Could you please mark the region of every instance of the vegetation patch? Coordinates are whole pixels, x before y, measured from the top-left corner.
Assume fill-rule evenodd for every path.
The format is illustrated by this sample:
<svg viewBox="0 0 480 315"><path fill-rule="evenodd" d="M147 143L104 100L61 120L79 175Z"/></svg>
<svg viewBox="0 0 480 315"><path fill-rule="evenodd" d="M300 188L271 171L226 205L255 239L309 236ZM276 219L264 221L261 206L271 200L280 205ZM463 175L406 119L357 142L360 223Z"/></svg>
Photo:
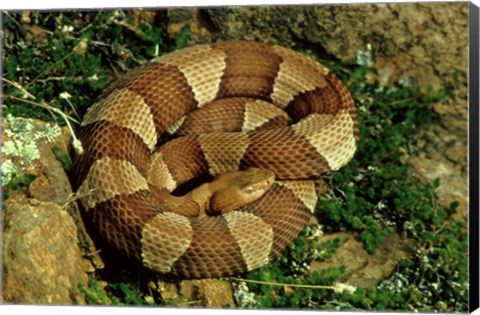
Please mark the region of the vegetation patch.
<svg viewBox="0 0 480 315"><path fill-rule="evenodd" d="M143 293L131 283L127 282L112 283L102 287L98 281L90 277L87 287L80 283L78 288L85 296L87 304L92 305L115 305L119 306L124 305L137 305L135 306L149 305L153 304L153 298Z"/></svg>
<svg viewBox="0 0 480 315"><path fill-rule="evenodd" d="M155 57L175 49L185 46L188 29L184 29L176 38L169 40L164 30L166 25L154 26L143 24L135 19L135 15L120 10L93 12L39 12L23 13L4 12L3 27L5 34L3 41L4 56L3 61L4 68L3 79L5 83L3 109L4 115L11 114L18 116L37 118L47 121L56 120L61 124L65 124L55 113L37 105L24 101L33 101L38 104L45 103L79 119L105 86L125 71L136 67Z"/></svg>

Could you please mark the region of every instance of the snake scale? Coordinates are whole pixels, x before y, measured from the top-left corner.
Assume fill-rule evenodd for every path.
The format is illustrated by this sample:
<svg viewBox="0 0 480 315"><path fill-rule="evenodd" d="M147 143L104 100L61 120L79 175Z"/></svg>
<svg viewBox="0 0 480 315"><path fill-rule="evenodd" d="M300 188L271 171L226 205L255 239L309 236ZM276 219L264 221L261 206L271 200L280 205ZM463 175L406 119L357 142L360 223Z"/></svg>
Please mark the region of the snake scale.
<svg viewBox="0 0 480 315"><path fill-rule="evenodd" d="M84 116L79 136L85 152L75 155L74 164L78 192L83 206L96 228L109 244L125 255L135 258L148 268L161 273L168 273L184 278L203 278L237 274L260 267L278 255L303 229L312 215L317 199L316 180L322 173L338 170L354 156L359 135L352 97L340 80L325 67L309 58L286 48L247 41L227 41L185 48L162 56L126 74L106 88ZM235 210L211 215L198 215L188 209L196 206L186 199L182 207L169 200L177 188L193 179L246 169L250 167L264 169L274 174L275 181L262 197Z"/></svg>

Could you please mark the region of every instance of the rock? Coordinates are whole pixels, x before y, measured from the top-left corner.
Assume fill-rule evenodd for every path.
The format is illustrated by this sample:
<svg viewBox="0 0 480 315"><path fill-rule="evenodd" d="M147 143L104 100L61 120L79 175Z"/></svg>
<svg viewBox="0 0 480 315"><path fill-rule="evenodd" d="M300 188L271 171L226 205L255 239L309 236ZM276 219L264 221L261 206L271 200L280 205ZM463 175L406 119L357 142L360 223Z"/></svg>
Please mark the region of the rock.
<svg viewBox="0 0 480 315"><path fill-rule="evenodd" d="M8 211L4 218L3 247L4 279L4 302L27 304L84 304L84 298L77 288L79 283L87 284L87 271L92 271L90 266L83 258L78 246L77 227L71 216L59 205L53 202L44 202L29 198L21 194L16 194L6 200L6 207Z"/></svg>
<svg viewBox="0 0 480 315"><path fill-rule="evenodd" d="M188 26L190 30L189 37L187 41L189 45L204 43L210 43L212 40L212 36L210 32L206 26L205 27L206 22L202 19L201 14L202 10L195 8L188 9L168 9L168 22L167 31L170 37L174 38L175 36L179 35L184 28Z"/></svg>
<svg viewBox="0 0 480 315"><path fill-rule="evenodd" d="M68 178L61 164L52 152L52 148L55 143L65 155L68 142L68 135L56 125L34 120L9 116L3 121L5 126L2 168L3 173L2 182L9 191L4 205L3 218L3 235L4 301L12 303L34 304L84 304L83 294L78 292L78 283L88 284L87 273L92 272L93 268L89 261L84 258L79 246L90 242L84 231L76 204L70 202L72 191ZM9 186L14 180L33 174L34 180L25 187L21 186L14 190ZM4 165L10 165L7 169Z"/></svg>
<svg viewBox="0 0 480 315"><path fill-rule="evenodd" d="M414 167L417 175L422 182L431 182L439 177L440 181L440 185L436 192L439 197L439 205L448 207L452 201L458 201L459 205L456 212L451 219L467 221L468 217L468 184L466 176L461 173L458 169L455 169L454 164L445 159L434 159L420 156L411 158L410 162ZM457 150L459 150L457 145Z"/></svg>
<svg viewBox="0 0 480 315"><path fill-rule="evenodd" d="M338 282L347 283L353 286L361 288L366 288L375 286L383 280L389 277L393 271L397 262L403 259L407 259L413 254L414 243L410 240L401 238L398 234L392 234L383 242L377 246L376 251L374 255L367 253L362 242L357 239L357 234L352 232L339 232L322 237L321 242L331 240L336 238L340 238L340 246L332 257L325 261L313 261L311 264L311 271L337 266L345 266L345 271Z"/></svg>
<svg viewBox="0 0 480 315"><path fill-rule="evenodd" d="M230 283L224 280L216 279L202 279L200 280L184 280L177 283L171 283L157 280L156 285L152 285L161 295L163 300L174 305L180 306L217 308L230 307L236 307L233 298L232 288Z"/></svg>

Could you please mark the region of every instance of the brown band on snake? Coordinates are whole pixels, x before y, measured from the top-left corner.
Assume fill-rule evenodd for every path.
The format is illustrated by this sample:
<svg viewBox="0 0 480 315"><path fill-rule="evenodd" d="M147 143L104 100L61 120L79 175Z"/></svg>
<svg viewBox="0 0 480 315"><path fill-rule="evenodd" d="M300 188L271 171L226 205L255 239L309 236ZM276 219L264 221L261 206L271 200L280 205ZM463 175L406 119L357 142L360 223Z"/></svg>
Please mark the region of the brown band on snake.
<svg viewBox="0 0 480 315"><path fill-rule="evenodd" d="M221 99L213 104L209 104L189 114L183 121L180 127L176 131L176 135L181 136L198 134L204 132L208 133L218 131L229 132L240 131L243 124L243 120L245 108L244 104L248 101L248 99L242 98L236 98L234 99Z"/></svg>
<svg viewBox="0 0 480 315"><path fill-rule="evenodd" d="M242 166L249 166L256 165L261 168L274 169L278 179L309 178L320 172L324 172L329 170L328 162L322 156L317 153L315 149L304 137L296 135L291 128L269 130L265 132L253 132L250 136L250 144L242 160Z"/></svg>
<svg viewBox="0 0 480 315"><path fill-rule="evenodd" d="M312 113L318 113L328 115L335 115L339 109L337 105L340 99L337 92L330 86L323 88L317 88L311 91L305 92L297 95L284 110L292 117L293 122L298 122L299 120Z"/></svg>
<svg viewBox="0 0 480 315"><path fill-rule="evenodd" d="M104 157L111 157L112 159L125 160L130 162L137 167L139 172L144 176L147 174L149 157L149 150L146 144L142 141L140 137L132 131L123 127L119 127L107 121L99 121L90 124L84 127L79 134L85 153L76 157L77 161L75 164L79 166L76 169L76 181L77 185L81 184L89 172L89 168L95 161ZM109 143L109 139L116 139L113 143Z"/></svg>
<svg viewBox="0 0 480 315"><path fill-rule="evenodd" d="M115 248L126 255L137 259L150 269L187 278L215 277L240 273L260 267L281 253L306 225L315 207L317 186L314 180L323 173L339 169L353 157L359 135L353 100L341 82L322 65L289 49L252 42L224 42L210 45L194 46L165 55L146 65L128 73L107 88L85 115L80 136L85 152L74 159L78 190L84 207L102 236ZM208 202L197 198L209 193L209 184L204 184L201 193L174 198L170 193L183 183L199 177L244 169L251 166L267 169L269 180L268 191L258 199L235 210L210 214L195 210ZM242 198L254 187L242 182L240 189L243 195L235 193L236 198ZM183 135L165 143L163 134ZM238 204L228 197L218 204ZM273 173L277 181L273 184Z"/></svg>
<svg viewBox="0 0 480 315"><path fill-rule="evenodd" d="M217 97L222 98L235 96L236 97L251 97L268 100L273 88L273 84L278 71L278 67L281 62L281 58L266 47L258 45L253 45L249 46L232 44L225 45L221 43L212 45L214 48L221 49L226 52L226 67L222 79ZM255 63L251 63L250 60L255 60Z"/></svg>
<svg viewBox="0 0 480 315"><path fill-rule="evenodd" d="M220 217L211 217L204 220L192 220L193 237L189 249L173 264L172 268L180 274L185 274L186 278L213 277L217 277L222 274L222 266L227 264L238 270L246 270L246 264L241 253L239 246L236 242L227 225L224 218ZM213 242L209 242L205 245L205 240L216 240ZM203 275L206 271L208 275Z"/></svg>
<svg viewBox="0 0 480 315"><path fill-rule="evenodd" d="M104 235L109 235L109 240L113 247L130 256L140 257L142 250L141 242L143 229L146 223L153 218L154 214L150 209L156 206L152 201L149 191L139 191L130 195L122 195L116 196L107 201L99 204L91 211L93 223L96 225L99 232ZM130 206L135 203L135 207Z"/></svg>
<svg viewBox="0 0 480 315"><path fill-rule="evenodd" d="M201 108L180 119L178 126L175 130L175 134L179 136L192 135L201 133L222 132L231 132L274 129L272 128L287 126L290 119L286 113L273 105L264 101L248 98L233 98L221 99L213 103L208 104Z"/></svg>
<svg viewBox="0 0 480 315"><path fill-rule="evenodd" d="M183 73L174 66L159 64L158 66L144 73L139 77L132 81L128 87L128 89L143 97L145 103L149 106L157 129L157 133L161 134L168 126L185 113L194 109L197 104L192 88L188 83ZM168 95L164 93L162 99L157 98L161 91L169 91Z"/></svg>
<svg viewBox="0 0 480 315"><path fill-rule="evenodd" d="M201 147L201 143L198 141L196 136L189 137L184 137L176 139L165 144L160 150L162 154L163 160L168 167L172 177L177 183L182 183L187 180L204 174L208 171L208 164L204 153Z"/></svg>
<svg viewBox="0 0 480 315"><path fill-rule="evenodd" d="M290 242L290 239L295 237L305 225L311 216L311 211L295 197L291 191L279 184L275 184L272 188L263 198L254 203L243 207L245 211L253 212L265 222L272 226L274 234L273 245L270 254L270 258L276 257ZM267 211L269 204L276 212Z"/></svg>

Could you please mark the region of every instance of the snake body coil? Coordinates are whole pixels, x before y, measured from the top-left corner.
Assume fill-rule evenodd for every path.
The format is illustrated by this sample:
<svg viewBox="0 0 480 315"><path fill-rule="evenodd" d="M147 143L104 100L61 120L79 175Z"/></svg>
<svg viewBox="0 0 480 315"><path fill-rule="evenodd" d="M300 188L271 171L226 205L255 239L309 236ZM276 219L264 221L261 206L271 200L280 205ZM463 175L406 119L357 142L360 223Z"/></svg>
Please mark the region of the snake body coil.
<svg viewBox="0 0 480 315"><path fill-rule="evenodd" d="M236 274L260 267L276 256L298 235L310 218L317 199L314 179L326 172L337 170L352 158L359 139L353 99L341 82L323 66L306 57L285 48L253 42L234 41L194 46L165 55L127 74L109 86L85 115L80 134L85 153L75 156L74 163L82 204L103 237L120 252L139 260L147 267L162 273L171 273L186 278L202 278ZM269 170L275 174L276 181L264 196L238 210L211 216L197 216L189 214L188 202L180 209L173 209L168 200L173 190L193 178L244 169L252 166ZM160 146L159 139L166 135L181 135Z"/></svg>

